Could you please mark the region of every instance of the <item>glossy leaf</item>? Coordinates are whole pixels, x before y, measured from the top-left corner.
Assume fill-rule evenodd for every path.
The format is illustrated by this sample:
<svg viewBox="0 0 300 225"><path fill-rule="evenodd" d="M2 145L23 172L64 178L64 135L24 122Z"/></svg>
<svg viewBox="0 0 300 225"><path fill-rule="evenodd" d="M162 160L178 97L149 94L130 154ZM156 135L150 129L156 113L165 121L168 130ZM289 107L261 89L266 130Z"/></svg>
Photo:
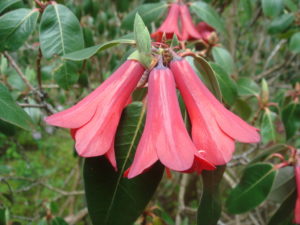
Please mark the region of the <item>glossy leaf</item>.
<svg viewBox="0 0 300 225"><path fill-rule="evenodd" d="M294 212L295 203L297 196L297 195L296 191L291 191L289 195L287 195L286 199L281 205L279 208L271 218L269 222L268 221L268 225L290 225L294 224L292 223Z"/></svg>
<svg viewBox="0 0 300 225"><path fill-rule="evenodd" d="M138 13L137 13L135 18L134 25L134 36L136 43L137 48L140 56L140 62L148 68L150 66L151 62L151 39L150 34L142 19Z"/></svg>
<svg viewBox="0 0 300 225"><path fill-rule="evenodd" d="M300 53L300 32L298 32L294 34L291 38L289 44L289 48L292 52L296 53Z"/></svg>
<svg viewBox="0 0 300 225"><path fill-rule="evenodd" d="M224 23L223 21L218 14L211 6L206 3L202 1L199 1L191 3L191 11L195 13L199 18L213 27L217 30L222 33L225 33Z"/></svg>
<svg viewBox="0 0 300 225"><path fill-rule="evenodd" d="M168 3L167 5L164 1L163 3L152 3L144 4L140 6L136 9L131 12L123 19L121 27L124 28L128 30L133 30L133 26L136 13L139 13L141 16L144 22L147 26L150 25L151 22L155 21L161 17L167 9L168 7Z"/></svg>
<svg viewBox="0 0 300 225"><path fill-rule="evenodd" d="M1 0L0 3L0 14L3 12L9 7L17 3L21 2L21 0Z"/></svg>
<svg viewBox="0 0 300 225"><path fill-rule="evenodd" d="M129 166L133 159L134 153L143 129L145 113L145 109L142 103L135 102L127 107L124 112L117 132L115 143L115 150L117 158L118 172L116 172L109 163L106 158L102 157L88 158L85 160L84 171L84 178L87 202L90 215L94 225L132 225L137 218L141 213L151 198L161 179L164 170L162 165L158 163L153 166L145 173L133 179L128 179L123 177L123 173Z"/></svg>
<svg viewBox="0 0 300 225"><path fill-rule="evenodd" d="M53 4L47 6L42 16L40 26L40 42L42 53L45 58L50 58L55 55L62 55L82 49L84 45L83 33L78 20L71 10L64 6L56 3L51 3Z"/></svg>
<svg viewBox="0 0 300 225"><path fill-rule="evenodd" d="M224 101L229 105L231 105L235 102L237 95L237 87L236 83L232 80L228 74L222 67L217 64L213 63L210 63L211 66L214 71L220 87Z"/></svg>
<svg viewBox="0 0 300 225"><path fill-rule="evenodd" d="M202 79L210 90L215 96L215 97L221 101L222 99L222 94L221 92L219 83L215 73L207 61L202 57L198 55L194 57L194 64L200 73Z"/></svg>
<svg viewBox="0 0 300 225"><path fill-rule="evenodd" d="M262 114L261 127L260 125L261 131L262 142L265 144L270 143L268 142L275 143L280 143L285 140L284 139L285 134L283 129L282 131L283 126L281 125L283 125L281 121L279 116L274 112L272 112L269 108L265 108Z"/></svg>
<svg viewBox="0 0 300 225"><path fill-rule="evenodd" d="M89 58L100 52L112 47L116 46L120 44L135 44L135 41L130 39L119 39L115 40L106 42L103 44L96 45L91 47L85 48L78 51L72 52L62 56L64 57L62 58L74 61L81 61Z"/></svg>
<svg viewBox="0 0 300 225"><path fill-rule="evenodd" d="M9 92L5 86L0 83L0 120L4 120L3 121L14 125L27 130L31 130L33 126L32 120L31 119L22 108L17 105L11 96Z"/></svg>
<svg viewBox="0 0 300 225"><path fill-rule="evenodd" d="M244 213L254 208L260 204L266 199L268 195L271 190L274 179L275 179L276 171L271 164L263 163L258 163L250 166L245 169L241 179L239 183L231 192L227 200L227 207L229 212L233 214L237 214Z"/></svg>
<svg viewBox="0 0 300 225"><path fill-rule="evenodd" d="M38 10L22 9L18 9L7 13L0 17L0 51L8 50L11 51L16 50L21 47L28 38L31 35L35 28L39 14Z"/></svg>
<svg viewBox="0 0 300 225"><path fill-rule="evenodd" d="M260 89L258 85L251 79L250 78L242 77L244 78L240 78L237 82L238 86L238 89L239 95L244 96L251 96L249 95L257 96L259 93Z"/></svg>
<svg viewBox="0 0 300 225"><path fill-rule="evenodd" d="M270 200L281 203L282 202L286 199L286 195L287 197L291 192L291 191L295 190L295 179L294 168L291 166L286 166L288 167L281 168L276 175L275 180L270 193L268 197L268 200Z"/></svg>
<svg viewBox="0 0 300 225"><path fill-rule="evenodd" d="M219 185L221 181L226 167L222 166L217 168L217 170L213 171L203 171L202 173L203 187L203 192L200 203L197 213L197 225L216 225L221 215L222 204L220 195L219 190Z"/></svg>
<svg viewBox="0 0 300 225"><path fill-rule="evenodd" d="M219 65L230 75L234 73L234 67L235 67L233 59L230 53L226 49L219 47L213 47L212 52L213 57L216 63Z"/></svg>
<svg viewBox="0 0 300 225"><path fill-rule="evenodd" d="M277 18L272 21L268 28L268 32L271 34L274 34L283 32L293 23L294 19L294 15L291 13L287 13L289 14L284 14Z"/></svg>
<svg viewBox="0 0 300 225"><path fill-rule="evenodd" d="M262 0L262 8L265 15L271 17L279 16L283 9L283 0Z"/></svg>
<svg viewBox="0 0 300 225"><path fill-rule="evenodd" d="M285 107L283 108L281 116L282 116L282 120L284 124L286 132L286 136L288 140L289 139L292 138L299 129L300 127L300 104L298 103L290 103Z"/></svg>

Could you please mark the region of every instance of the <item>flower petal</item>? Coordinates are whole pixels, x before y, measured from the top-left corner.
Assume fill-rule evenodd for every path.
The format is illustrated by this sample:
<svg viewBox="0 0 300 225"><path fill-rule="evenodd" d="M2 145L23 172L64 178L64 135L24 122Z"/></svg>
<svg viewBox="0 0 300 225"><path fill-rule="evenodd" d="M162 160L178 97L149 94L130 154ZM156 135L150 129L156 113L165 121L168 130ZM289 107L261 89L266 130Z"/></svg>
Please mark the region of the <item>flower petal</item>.
<svg viewBox="0 0 300 225"><path fill-rule="evenodd" d="M197 30L194 24L193 23L192 19L188 6L184 4L181 4L180 7L180 17L182 25L181 27L182 29L182 34L181 36L182 40L201 39L202 39L202 37L200 33Z"/></svg>

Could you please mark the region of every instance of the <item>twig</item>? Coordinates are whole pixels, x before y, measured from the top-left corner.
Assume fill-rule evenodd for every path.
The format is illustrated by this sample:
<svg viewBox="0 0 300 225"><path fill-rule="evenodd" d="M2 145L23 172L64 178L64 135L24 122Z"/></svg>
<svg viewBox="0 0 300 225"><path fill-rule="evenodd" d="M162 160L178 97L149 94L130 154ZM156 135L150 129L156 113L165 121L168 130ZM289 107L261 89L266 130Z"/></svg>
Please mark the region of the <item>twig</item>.
<svg viewBox="0 0 300 225"><path fill-rule="evenodd" d="M65 220L69 225L74 225L76 224L86 216L87 216L88 212L88 210L89 209L85 208L81 210L80 210L77 215L72 215L65 217L64 221Z"/></svg>
<svg viewBox="0 0 300 225"><path fill-rule="evenodd" d="M23 108L44 108L45 106L46 105L33 104L19 103L18 104L19 106Z"/></svg>
<svg viewBox="0 0 300 225"><path fill-rule="evenodd" d="M275 47L271 53L266 61L265 65L264 66L264 70L266 70L270 62L280 49L282 45L286 43L287 41L284 39L280 41Z"/></svg>
<svg viewBox="0 0 300 225"><path fill-rule="evenodd" d="M36 64L37 78L39 89L41 92L42 90L42 79L41 66L42 54L41 49L39 46L38 52L38 56L36 62Z"/></svg>
<svg viewBox="0 0 300 225"><path fill-rule="evenodd" d="M180 225L181 223L181 213L185 208L184 195L185 197L186 187L188 182L188 178L189 178L188 174L183 174L181 178L180 185L180 187L178 197L178 210L176 216L176 225Z"/></svg>

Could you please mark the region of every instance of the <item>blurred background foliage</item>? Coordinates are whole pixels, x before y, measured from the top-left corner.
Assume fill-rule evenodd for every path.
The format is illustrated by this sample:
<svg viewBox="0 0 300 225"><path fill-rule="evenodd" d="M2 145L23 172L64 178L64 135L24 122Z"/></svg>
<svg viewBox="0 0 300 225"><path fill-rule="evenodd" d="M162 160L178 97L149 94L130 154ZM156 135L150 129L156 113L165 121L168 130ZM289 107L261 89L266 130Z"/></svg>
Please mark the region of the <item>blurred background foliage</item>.
<svg viewBox="0 0 300 225"><path fill-rule="evenodd" d="M38 26L21 47L12 51L2 51L0 62L0 81L6 86L14 100L27 112L35 126L29 131L22 130L0 119L0 224L51 224L55 225L76 224L80 225L91 224L85 203L81 173L82 161L73 151L73 142L69 135L68 131L47 126L42 119L54 110L61 110L72 105L93 90L115 70L128 55L128 47L120 46L104 51L81 63L77 69L72 72L75 78L70 84L59 81L56 75L62 60L57 56L47 59L41 56L39 48L39 31ZM228 77L231 81L219 81L224 101L229 108L246 120L261 129L262 142L257 145L238 144L235 156L228 165L220 186L221 200L225 201L229 195L230 189L238 183L245 165L257 157L264 159L272 152L281 152L285 157L289 157L287 145L300 148L299 128L300 124L300 108L299 104L300 86L300 63L299 59L300 47L300 0L281 0L275 7L264 0L205 0L221 15L225 32L217 32L221 44L215 47L207 56L214 70L224 77ZM132 11L142 4L159 3L159 0L59 0L58 2L68 7L77 17L83 30L84 46L88 47L125 36L132 32ZM194 225L203 184L199 176L172 173L172 178L164 178L151 202L136 224L163 224ZM219 224L277 224L268 221L287 196L285 191L283 197L278 199L271 197L257 208L241 215L230 214L226 209L222 212ZM37 100L18 74L9 57L14 61L23 72L27 80L34 86L41 85L44 95L41 103ZM153 30L159 26L166 13L166 8L152 15L146 14L140 13L149 29ZM0 16L19 8L35 8L35 2L30 0L17 0L1 11ZM290 186L293 175L291 168L287 167L284 171ZM194 11L193 19L196 23L201 20ZM39 69L41 73L42 85L37 78ZM267 158L270 162L277 163L276 159ZM289 187L288 194L295 189Z"/></svg>

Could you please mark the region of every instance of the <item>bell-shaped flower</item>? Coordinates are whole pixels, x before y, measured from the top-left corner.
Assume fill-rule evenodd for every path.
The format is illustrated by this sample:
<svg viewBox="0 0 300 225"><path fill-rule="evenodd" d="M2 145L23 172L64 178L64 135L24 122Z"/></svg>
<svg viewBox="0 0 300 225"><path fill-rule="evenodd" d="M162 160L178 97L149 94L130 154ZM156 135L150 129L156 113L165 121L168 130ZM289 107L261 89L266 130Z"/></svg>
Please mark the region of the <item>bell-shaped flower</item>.
<svg viewBox="0 0 300 225"><path fill-rule="evenodd" d="M199 169L197 170L206 169L211 170L215 167L204 159L203 153L197 150L187 131L183 120L181 114L177 97L175 82L171 70L161 64L152 70L149 76L148 86L147 107L147 111L145 127L136 151L133 163L132 164L125 174L129 179L140 174L149 168L158 160L166 167L172 170L186 172L193 167L194 161L198 161Z"/></svg>
<svg viewBox="0 0 300 225"><path fill-rule="evenodd" d="M70 108L50 116L45 119L46 122L51 125L67 128L71 128L71 134L76 142L75 147L79 155L83 157L93 157L103 155L107 157L116 169L116 165L114 151L114 139L117 127L123 110L130 100L131 93L133 92L145 69L139 62L132 60L127 60L124 64L119 67L112 75L90 94L84 98L75 105Z"/></svg>
<svg viewBox="0 0 300 225"><path fill-rule="evenodd" d="M183 98L191 120L192 130L192 138L198 150L204 150L206 159L216 165L221 165L227 163L231 158L235 148L234 140L247 143L252 143L259 142L260 138L256 128L249 125L240 118L225 108L213 95L202 82L187 61L179 57L171 62L170 66L175 78L176 84L180 91Z"/></svg>
<svg viewBox="0 0 300 225"><path fill-rule="evenodd" d="M295 167L295 176L296 180L297 196L295 208L294 213L294 221L296 224L300 224L300 150L298 150L298 153L296 157L296 162L297 160Z"/></svg>
<svg viewBox="0 0 300 225"><path fill-rule="evenodd" d="M201 34L198 32L192 20L192 19L188 6L184 4L180 4L180 11L181 29L181 40L201 40L202 38Z"/></svg>
<svg viewBox="0 0 300 225"><path fill-rule="evenodd" d="M151 34L151 37L157 41L161 43L163 35L165 34L166 39L172 39L174 34L176 34L179 40L180 38L180 33L178 25L179 17L179 5L176 3L172 3L174 4L171 4L168 14L166 18L162 24L157 30L157 31Z"/></svg>
<svg viewBox="0 0 300 225"><path fill-rule="evenodd" d="M201 36L204 42L205 41L207 43L213 44L217 42L218 40L218 38L215 29L206 23L205 22L201 22L197 24L197 29Z"/></svg>

